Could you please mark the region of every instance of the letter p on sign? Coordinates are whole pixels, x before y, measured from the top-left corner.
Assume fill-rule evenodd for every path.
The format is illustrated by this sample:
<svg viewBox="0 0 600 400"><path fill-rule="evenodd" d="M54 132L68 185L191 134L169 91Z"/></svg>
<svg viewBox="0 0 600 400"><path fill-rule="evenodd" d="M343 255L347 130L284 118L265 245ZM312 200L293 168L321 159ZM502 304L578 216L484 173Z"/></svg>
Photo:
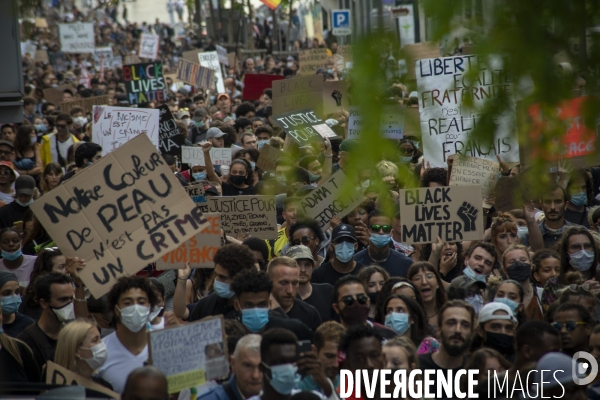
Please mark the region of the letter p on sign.
<svg viewBox="0 0 600 400"><path fill-rule="evenodd" d="M351 33L350 14L350 10L332 10L332 34L336 36L343 36L350 35Z"/></svg>

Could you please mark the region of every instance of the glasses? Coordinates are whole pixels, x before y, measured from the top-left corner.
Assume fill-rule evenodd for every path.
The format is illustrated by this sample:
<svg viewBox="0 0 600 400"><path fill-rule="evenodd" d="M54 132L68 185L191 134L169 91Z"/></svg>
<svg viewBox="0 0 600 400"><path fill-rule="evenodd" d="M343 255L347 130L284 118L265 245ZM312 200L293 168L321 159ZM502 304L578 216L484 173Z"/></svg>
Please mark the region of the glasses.
<svg viewBox="0 0 600 400"><path fill-rule="evenodd" d="M65 129L69 126L66 124L56 124L56 127L59 129L63 129L63 128Z"/></svg>
<svg viewBox="0 0 600 400"><path fill-rule="evenodd" d="M585 290L583 291L591 292L591 288L590 284L586 284L588 283L579 285L575 284L572 284L568 286L569 290L572 292L578 292L580 287L581 289Z"/></svg>
<svg viewBox="0 0 600 400"><path fill-rule="evenodd" d="M313 238L314 239L316 238L314 237L304 236L299 239L299 240L297 239L292 241L292 243L295 247L296 246L301 244L307 246Z"/></svg>
<svg viewBox="0 0 600 400"><path fill-rule="evenodd" d="M414 149L410 148L400 148L399 151L400 154L403 155L413 155L414 151Z"/></svg>
<svg viewBox="0 0 600 400"><path fill-rule="evenodd" d="M348 295L341 298L340 301L344 303L346 307L351 307L354 303L356 300L359 304L363 305L366 304L368 300L368 296L364 294L360 294L355 297L351 295Z"/></svg>
<svg viewBox="0 0 600 400"><path fill-rule="evenodd" d="M392 229L393 228L389 225L383 225L375 224L370 226L371 231L376 232L383 230L384 233L390 233Z"/></svg>
<svg viewBox="0 0 600 400"><path fill-rule="evenodd" d="M573 321L569 321L564 323L556 322L552 323L552 325L556 330L561 331L564 326L568 332L571 332L575 330L577 326L585 325L588 323L580 321L577 322Z"/></svg>
<svg viewBox="0 0 600 400"><path fill-rule="evenodd" d="M422 281L423 277L428 281L433 281L435 278L435 274L431 273L427 273L423 275L415 275L412 279L413 282L418 282Z"/></svg>
<svg viewBox="0 0 600 400"><path fill-rule="evenodd" d="M0 169L0 175L11 175L14 173L10 170L6 169L2 169L1 171Z"/></svg>
<svg viewBox="0 0 600 400"><path fill-rule="evenodd" d="M14 152L13 150L9 150L7 151L0 151L0 155L3 155L8 156L15 153Z"/></svg>

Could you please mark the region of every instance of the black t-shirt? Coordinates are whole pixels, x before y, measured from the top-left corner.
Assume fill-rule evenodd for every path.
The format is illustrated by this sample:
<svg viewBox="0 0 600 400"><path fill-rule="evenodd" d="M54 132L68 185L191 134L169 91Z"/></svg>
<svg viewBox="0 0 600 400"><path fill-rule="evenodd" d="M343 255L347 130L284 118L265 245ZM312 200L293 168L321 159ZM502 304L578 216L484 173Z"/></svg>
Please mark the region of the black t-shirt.
<svg viewBox="0 0 600 400"><path fill-rule="evenodd" d="M349 274L356 276L360 270L365 266L357 261L355 268L351 272L347 273L340 273L334 269L331 262L327 262L322 264L313 271L311 278L311 283L317 283L322 284L326 283L334 286L337 281L342 277Z"/></svg>
<svg viewBox="0 0 600 400"><path fill-rule="evenodd" d="M434 370L445 371L444 376L448 377L447 371L452 371L452 377L454 377L457 371L463 368L465 361L464 359L462 365L456 368L452 369L444 368L440 366L435 363L432 357L433 353L429 353L425 354L418 355L419 363L419 367L421 370L425 370L429 369ZM436 378L433 381L432 389L430 389L430 393L437 393ZM435 398L441 400L451 399L450 397L446 397L445 394L446 394L444 390L442 390L442 396Z"/></svg>
<svg viewBox="0 0 600 400"><path fill-rule="evenodd" d="M326 322L333 319L334 312L332 307L333 301L333 286L326 283L320 284L316 283L312 283L312 292L310 296L302 301L314 307L318 312L322 322ZM301 300L299 296L296 299Z"/></svg>
<svg viewBox="0 0 600 400"><path fill-rule="evenodd" d="M223 196L228 196L251 195L255 195L255 188L254 186L250 186L244 189L241 189L234 186L230 184L223 182L222 184L222 188Z"/></svg>
<svg viewBox="0 0 600 400"><path fill-rule="evenodd" d="M387 271L390 277L401 277L406 278L409 267L413 264L413 260L405 255L397 251L392 251L390 248L390 253L387 259L382 262L375 262L370 256L368 252L368 246L367 248L359 252L354 256L354 260L366 265L378 265Z"/></svg>
<svg viewBox="0 0 600 400"><path fill-rule="evenodd" d="M19 307L18 312L23 314L31 318L35 321L39 320L43 311L43 310L36 302L35 306L30 306L30 300L32 295L28 294L23 296L21 305Z"/></svg>
<svg viewBox="0 0 600 400"><path fill-rule="evenodd" d="M27 327L19 334L17 338L25 343L31 350L36 361L39 366L45 365L47 361L54 361L54 357L57 344L57 341L47 336L36 323ZM40 338L40 343L35 339Z"/></svg>
<svg viewBox="0 0 600 400"><path fill-rule="evenodd" d="M2 327L5 333L9 336L16 338L26 327L35 323L33 319L26 315L17 312L15 319L12 323L8 324L3 322Z"/></svg>
<svg viewBox="0 0 600 400"><path fill-rule="evenodd" d="M321 318L318 311L312 306L301 300L296 299L293 306L287 314L289 318L298 320L300 321L313 331L315 331L321 323Z"/></svg>
<svg viewBox="0 0 600 400"><path fill-rule="evenodd" d="M26 345L18 341L17 343L18 348L22 362L22 365L18 363L16 359L4 348L0 348L0 383L12 383L35 382L41 382L41 371L39 366L31 351L27 347Z"/></svg>
<svg viewBox="0 0 600 400"><path fill-rule="evenodd" d="M235 310L233 306L228 303L228 299L224 299L217 296L216 293L212 293L197 302L194 307L188 318L188 321L193 322L209 316L213 316L222 314L225 319L231 319L235 318Z"/></svg>
<svg viewBox="0 0 600 400"><path fill-rule="evenodd" d="M585 227L589 229L588 216L588 212L586 208L581 212L574 211L568 208L566 208L564 212L564 219L574 224L580 225Z"/></svg>
<svg viewBox="0 0 600 400"><path fill-rule="evenodd" d="M288 330L294 333L298 340L310 340L312 343L313 337L313 331L300 321L288 318L283 318L275 315L270 312L269 315L269 321L265 328L265 332L270 329L275 328L283 328Z"/></svg>

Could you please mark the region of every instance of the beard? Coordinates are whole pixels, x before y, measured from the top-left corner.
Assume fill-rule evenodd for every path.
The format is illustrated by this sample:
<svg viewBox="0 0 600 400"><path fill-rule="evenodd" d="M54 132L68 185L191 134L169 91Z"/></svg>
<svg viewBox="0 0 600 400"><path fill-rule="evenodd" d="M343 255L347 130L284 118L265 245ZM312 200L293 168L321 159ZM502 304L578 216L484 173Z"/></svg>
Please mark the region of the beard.
<svg viewBox="0 0 600 400"><path fill-rule="evenodd" d="M462 335L458 334L453 335L448 337L442 334L442 344L445 350L450 356L454 357L462 355L468 348L470 344L470 338L465 339ZM460 339L462 342L462 344L451 344L450 341L452 339Z"/></svg>

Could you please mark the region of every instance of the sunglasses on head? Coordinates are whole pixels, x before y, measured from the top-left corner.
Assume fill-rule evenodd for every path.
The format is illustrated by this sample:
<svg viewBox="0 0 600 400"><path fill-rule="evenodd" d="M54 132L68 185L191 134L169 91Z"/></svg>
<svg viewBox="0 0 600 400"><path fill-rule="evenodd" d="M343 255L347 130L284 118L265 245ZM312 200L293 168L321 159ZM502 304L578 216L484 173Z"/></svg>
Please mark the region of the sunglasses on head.
<svg viewBox="0 0 600 400"><path fill-rule="evenodd" d="M586 284L588 283L579 285L575 284L572 284L568 286L568 287L571 292L578 292L579 288L583 289L584 291L591 292L591 288L590 284Z"/></svg>
<svg viewBox="0 0 600 400"><path fill-rule="evenodd" d="M316 239L314 237L304 236L299 239L293 240L292 243L295 247L296 246L301 244L307 246L310 242L312 239Z"/></svg>
<svg viewBox="0 0 600 400"><path fill-rule="evenodd" d="M392 229L392 227L388 225L384 225L374 224L375 225L371 225L370 229L374 232L378 232L382 229L384 233L390 233Z"/></svg>
<svg viewBox="0 0 600 400"><path fill-rule="evenodd" d="M351 307L354 303L356 300L359 304L363 305L366 304L368 300L368 296L364 294L360 294L355 297L351 295L348 295L341 298L340 301L344 303L346 307Z"/></svg>
<svg viewBox="0 0 600 400"><path fill-rule="evenodd" d="M567 332L571 332L575 330L577 326L584 325L586 325L586 322L579 321L577 322L573 321L563 322L565 323L556 322L552 323L552 325L556 330L561 331L563 326L566 328Z"/></svg>

